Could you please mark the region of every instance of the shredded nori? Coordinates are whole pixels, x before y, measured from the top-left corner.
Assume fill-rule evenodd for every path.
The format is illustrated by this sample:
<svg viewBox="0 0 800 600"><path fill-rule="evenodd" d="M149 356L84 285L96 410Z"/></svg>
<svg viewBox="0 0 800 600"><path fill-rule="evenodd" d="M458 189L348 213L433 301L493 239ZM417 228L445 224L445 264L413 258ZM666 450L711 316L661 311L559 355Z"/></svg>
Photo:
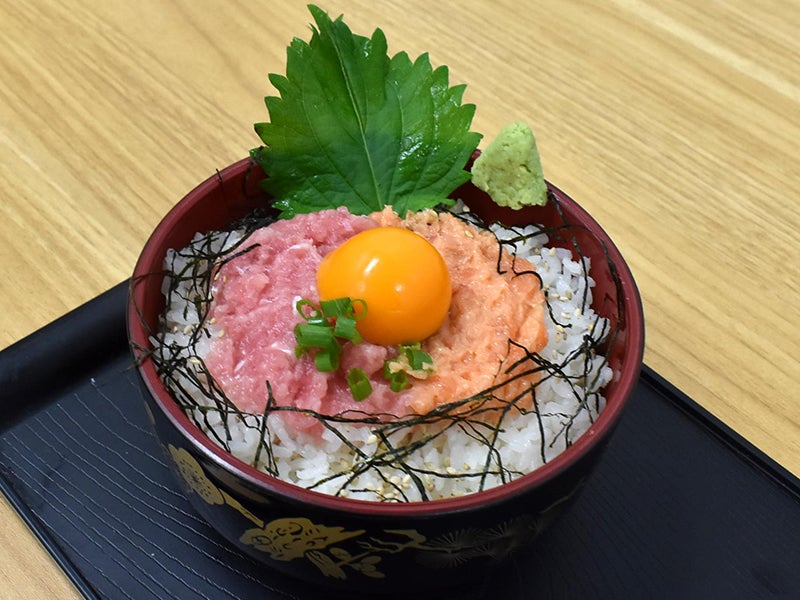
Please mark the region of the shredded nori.
<svg viewBox="0 0 800 600"><path fill-rule="evenodd" d="M226 450L231 451L229 418L256 430L260 441L250 464L272 475L279 476L269 419L272 414L295 412L314 420L341 440L353 456L349 465L309 486L313 490L331 481L338 481L336 495L351 495L368 490L379 499L394 502L410 502L409 484L423 501L430 499L430 478L468 478L478 482L477 489L485 489L491 477L505 483L524 474L506 467L497 448L505 420L516 414L534 412L541 436L539 455L543 463L548 461L547 452L561 437L566 448L574 442L570 431L577 416L586 410L592 421L602 408L599 394L595 381L590 381L593 360L613 346L623 319L619 278L606 250L606 259L617 289L617 324L611 327L608 320L597 315L592 332L574 352L556 363L510 339L509 346L522 350L522 359L503 367L499 383L471 397L444 404L423 415L366 414L356 410L330 415L280 404L266 381L267 401L263 414L249 414L238 409L211 375L194 345L201 337L210 335L205 323L213 300L213 279L222 265L257 247L246 242L250 233L274 221L273 212L257 211L232 224L228 230L199 236L191 245L181 251L188 264L181 272L165 272L165 295L175 294L187 282L189 292L182 297L200 315L200 325L191 329L188 346L161 343L162 334L153 331L154 349L138 349L150 357L171 395L196 424ZM422 468L412 465L408 457L437 440L454 427L486 448L482 469ZM516 270L515 247L533 237L547 234L549 243L570 249L582 266L584 279L588 277L588 261L584 258L576 231L582 227L564 221L557 227L505 228L514 233L498 240L497 272L503 273L502 254L510 254L513 275L542 277L529 269ZM537 390L542 381L555 377L567 382L580 405L574 414L542 413ZM374 451L366 452L340 429L347 425L368 426L378 442ZM500 392L513 381L536 374L538 378L515 397L505 399ZM372 471L386 484L383 492L359 488L358 476ZM561 427L554 439L546 440L544 419L557 418ZM470 211L453 213L478 228L490 228ZM555 324L568 329L572 325L558 318L546 293L547 311ZM575 361L584 362L579 376L566 375L565 366ZM583 286L581 306L588 309L588 285ZM548 199L561 211L558 199L551 191ZM237 240L220 250L220 240L233 240ZM203 404L196 400L197 394L205 398ZM214 423L222 424L222 435Z"/></svg>

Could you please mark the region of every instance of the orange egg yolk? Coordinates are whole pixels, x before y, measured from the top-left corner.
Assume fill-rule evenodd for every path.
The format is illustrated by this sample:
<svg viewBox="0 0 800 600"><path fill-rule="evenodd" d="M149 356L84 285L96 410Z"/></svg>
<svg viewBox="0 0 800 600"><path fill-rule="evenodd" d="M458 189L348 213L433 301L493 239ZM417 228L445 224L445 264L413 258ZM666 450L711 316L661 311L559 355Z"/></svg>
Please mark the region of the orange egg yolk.
<svg viewBox="0 0 800 600"><path fill-rule="evenodd" d="M421 235L405 229L393 227L379 227L358 233L324 257L317 272L317 283L321 301L345 297L364 300L367 312L357 321L357 330L367 342L388 346L421 341L437 331L447 316L451 300L451 282L445 262L434 246Z"/></svg>

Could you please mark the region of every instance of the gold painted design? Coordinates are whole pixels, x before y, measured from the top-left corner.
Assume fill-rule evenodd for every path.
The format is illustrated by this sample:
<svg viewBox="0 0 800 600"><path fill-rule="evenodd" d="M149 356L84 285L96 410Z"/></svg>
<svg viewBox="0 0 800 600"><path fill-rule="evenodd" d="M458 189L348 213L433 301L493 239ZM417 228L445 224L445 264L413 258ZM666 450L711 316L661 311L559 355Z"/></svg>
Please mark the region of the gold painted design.
<svg viewBox="0 0 800 600"><path fill-rule="evenodd" d="M351 556L346 550L333 546L342 541L363 535L365 530L347 531L340 527L332 527L316 524L305 518L282 518L274 520L260 528L247 530L240 539L240 541L268 554L271 558L281 561L289 561L300 558L307 558L326 576L342 579L347 578L342 566L353 566L355 557ZM321 551L329 549L330 555Z"/></svg>
<svg viewBox="0 0 800 600"><path fill-rule="evenodd" d="M324 576L346 580L348 569L370 578L382 578L386 576L379 568L383 556L413 551L417 562L428 567L445 568L456 566L476 558L502 559L537 533L548 518L547 514L518 516L491 528L469 528L455 531L430 539L413 529L383 530L380 536L365 536L365 530L347 530L342 527L318 524L304 517L285 517L265 522L249 511L225 491L216 486L207 476L198 461L187 450L169 445L169 451L190 493L195 493L209 505L232 507L257 527L245 530L239 542L265 553L276 561L309 560Z"/></svg>
<svg viewBox="0 0 800 600"><path fill-rule="evenodd" d="M199 463L189 452L182 448L177 448L169 443L168 449L178 470L190 493L195 493L203 499L209 505L226 505L232 507L249 520L259 525L264 522L249 511L237 500L225 491L217 487L207 476Z"/></svg>

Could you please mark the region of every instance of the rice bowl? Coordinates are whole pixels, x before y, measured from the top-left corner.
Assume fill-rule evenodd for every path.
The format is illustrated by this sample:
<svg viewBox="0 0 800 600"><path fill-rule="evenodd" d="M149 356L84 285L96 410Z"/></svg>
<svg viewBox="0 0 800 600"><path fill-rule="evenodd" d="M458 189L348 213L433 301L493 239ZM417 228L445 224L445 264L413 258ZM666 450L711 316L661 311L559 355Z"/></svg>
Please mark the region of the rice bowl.
<svg viewBox="0 0 800 600"><path fill-rule="evenodd" d="M555 203L534 211L515 211L509 215L486 200L481 192L468 185L456 194L487 223L497 220L517 228L535 222L547 225L554 256L546 250L541 259L563 264L562 259L576 247L592 261L592 309L608 318L609 330L601 349L614 377L604 386L605 405L583 435L576 437L568 448L528 474L483 491L428 501L388 502L355 499L308 489L262 472L224 449L196 424L170 394L155 368L152 339L158 333L165 304L162 287L167 250L187 247L198 232L220 231L270 200L259 189L260 169L247 159L219 172L191 192L164 218L146 244L132 278L128 317L129 336L156 433L176 476L196 510L232 544L267 565L310 582L355 591L377 592L388 588L412 592L421 585L436 589L480 578L533 541L578 492L600 456L634 388L642 361L644 328L641 304L632 276L614 244L592 218L564 194L551 186ZM287 539L300 540L326 531L325 541L306 553ZM533 446L537 456L541 447L519 437L510 446ZM279 543L289 543L293 552L278 550ZM287 529L297 532L294 537L284 538Z"/></svg>
<svg viewBox="0 0 800 600"><path fill-rule="evenodd" d="M534 398L534 406L517 403L496 429L474 417L480 412L473 408L470 418L452 408L442 415L394 414L389 422L376 423L376 409L359 403L334 414L322 416L314 403L315 416L303 417L313 407L295 402L296 411L279 411L289 392L278 380L287 377L300 360L290 356L270 371L261 370L242 401L233 402L221 377L214 377L214 347L231 343L231 335L213 315L214 300L225 280L239 272L234 268L254 242L244 229L198 234L187 248L167 252L165 289L167 304L153 357L169 389L196 425L226 450L253 467L305 488L361 500L406 502L456 497L504 484L545 464L565 449L590 427L604 407L603 386L611 380L613 372L597 349L610 333L609 321L592 310L591 260L577 261L568 249L547 246L547 235L541 227L506 228L494 223L489 230L496 236L498 251L506 247L515 258L533 263L546 298L547 346L532 351L535 376L524 393ZM237 349L236 382L248 359L264 364L252 342ZM505 383L492 364L474 365L459 381L483 367L497 395ZM284 295L300 297L298 265L293 264ZM268 415L263 402L255 406L248 395L266 395L267 382L274 397ZM281 241L293 250L305 241L283 235ZM459 212L464 227L474 228L475 218L466 212ZM474 319L467 314L455 327L473 326ZM320 376L311 370L298 372L297 379ZM459 355L459 348L446 340L444 350ZM212 275L211 265L225 262L224 270ZM457 396L445 399L449 405L467 401ZM464 260L460 248L449 261ZM325 381L313 391L331 391ZM262 297L258 300L274 306L274 298ZM285 296L282 311L293 312ZM266 264L267 276L280 265ZM277 339L272 322L264 327ZM479 386L471 398L486 392ZM325 428L312 427L325 418ZM247 324L248 337L252 338L252 324ZM486 311L485 305L472 310Z"/></svg>

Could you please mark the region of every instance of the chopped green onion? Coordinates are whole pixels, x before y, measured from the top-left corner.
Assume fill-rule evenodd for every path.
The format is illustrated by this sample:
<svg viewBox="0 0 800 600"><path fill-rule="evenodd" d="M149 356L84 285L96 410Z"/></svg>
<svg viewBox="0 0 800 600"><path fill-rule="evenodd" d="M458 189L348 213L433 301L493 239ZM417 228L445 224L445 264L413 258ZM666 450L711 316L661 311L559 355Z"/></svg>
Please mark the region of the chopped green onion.
<svg viewBox="0 0 800 600"><path fill-rule="evenodd" d="M406 388L409 384L407 375L401 364L396 360L388 360L384 362L383 375L385 379L389 381L391 390L395 392L399 392Z"/></svg>
<svg viewBox="0 0 800 600"><path fill-rule="evenodd" d="M301 323L296 325L294 333L298 346L305 348L329 348L335 341L333 329L328 325L305 323Z"/></svg>
<svg viewBox="0 0 800 600"><path fill-rule="evenodd" d="M433 361L430 355L422 350L419 343L398 346L398 354L395 358L385 361L383 373L385 379L389 381L391 389L396 392L401 391L410 385L408 377L410 376L419 379L425 379L433 370Z"/></svg>
<svg viewBox="0 0 800 600"><path fill-rule="evenodd" d="M351 368L347 373L346 377L352 395L355 400L360 402L367 398L372 393L372 386L365 372L359 368Z"/></svg>
<svg viewBox="0 0 800 600"><path fill-rule="evenodd" d="M346 340L355 344L360 343L362 339L356 328L356 303L360 303L362 316L366 310L366 303L362 300L353 301L349 298L339 298L334 300L322 301L319 306L306 299L298 300L294 306L305 322L296 325L294 331L296 341L295 354L299 358L310 351L314 351L314 361L316 369L322 372L333 372L339 369L342 350L340 340ZM351 369L346 376L354 398L358 401L365 399L373 391L369 381L362 369Z"/></svg>
<svg viewBox="0 0 800 600"><path fill-rule="evenodd" d="M320 309L323 315L328 318L337 318L343 316L351 316L354 312L353 304L351 298L346 297L331 300L321 301L320 305Z"/></svg>
<svg viewBox="0 0 800 600"><path fill-rule="evenodd" d="M333 329L334 335L339 338L345 339L355 344L359 343L363 340L356 327L356 320L352 317L339 316L336 320Z"/></svg>
<svg viewBox="0 0 800 600"><path fill-rule="evenodd" d="M357 329L357 320L366 314L367 306L363 299L352 299L344 297L331 300L322 301L319 306L306 299L297 300L295 308L305 321L296 325L294 330L296 342L295 353L298 358L310 351L314 351L314 362L317 369L322 372L331 372L339 369L342 350L340 340L345 340L357 344L363 340ZM421 344L418 342L413 344L401 345L397 348L397 356L384 362L383 374L393 392L400 392L410 385L409 376L420 379L426 378L433 370L433 361L430 355L421 349ZM355 401L362 401L372 393L372 386L365 372L359 368L351 368L345 376Z"/></svg>
<svg viewBox="0 0 800 600"><path fill-rule="evenodd" d="M352 299L352 315L357 321L367 315L367 306L366 302L362 299ZM357 304L361 306L360 313L356 308Z"/></svg>
<svg viewBox="0 0 800 600"><path fill-rule="evenodd" d="M390 382L390 389L395 392L399 392L407 388L409 385L408 377L405 371L399 371L391 375Z"/></svg>
<svg viewBox="0 0 800 600"><path fill-rule="evenodd" d="M338 370L340 362L341 349L338 344L339 343L334 342L336 345L330 348L318 350L314 357L315 367L321 372L332 372Z"/></svg>
<svg viewBox="0 0 800 600"><path fill-rule="evenodd" d="M418 344L415 346L404 347L405 354L408 359L411 369L417 371L432 368L433 364L431 356L427 353L421 350Z"/></svg>
<svg viewBox="0 0 800 600"><path fill-rule="evenodd" d="M309 320L311 318L318 318L321 316L319 307L315 306L310 300L302 299L297 301L295 305L296 310L305 320ZM304 310L305 307L310 307L311 311L308 315Z"/></svg>

